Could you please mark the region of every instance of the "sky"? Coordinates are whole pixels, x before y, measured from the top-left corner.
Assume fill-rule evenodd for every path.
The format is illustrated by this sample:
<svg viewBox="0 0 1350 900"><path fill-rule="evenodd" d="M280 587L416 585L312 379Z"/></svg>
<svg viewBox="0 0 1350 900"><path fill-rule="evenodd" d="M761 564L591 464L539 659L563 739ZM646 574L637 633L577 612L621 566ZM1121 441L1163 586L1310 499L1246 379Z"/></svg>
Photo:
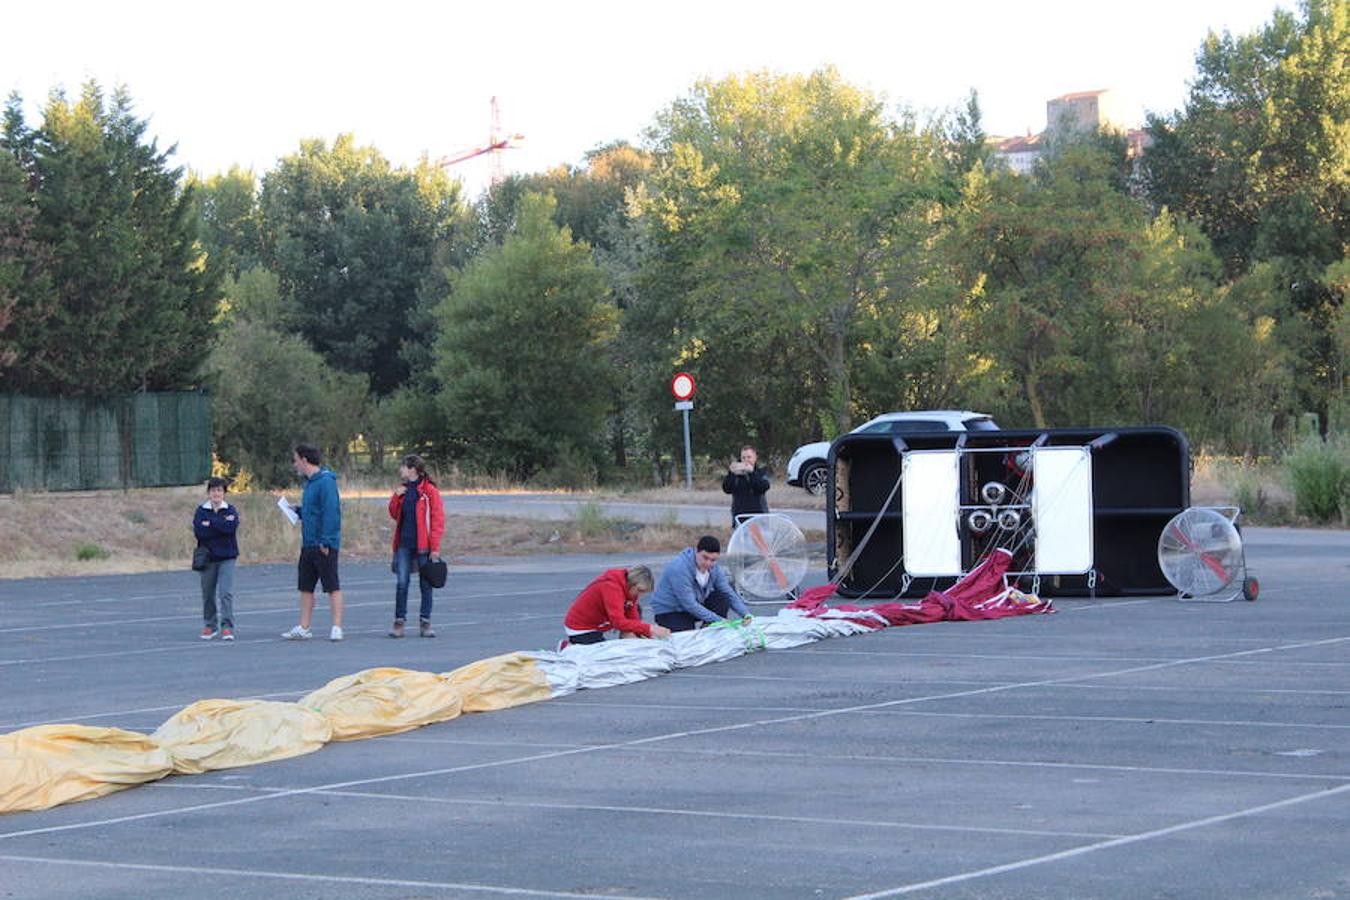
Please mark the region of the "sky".
<svg viewBox="0 0 1350 900"><path fill-rule="evenodd" d="M664 3L620 2L523 3L518 0L366 3L237 0L230 3L140 2L96 3L48 0L9 6L0 18L0 92L21 94L30 124L39 124L41 104L54 87L74 96L91 77L106 89L124 84L161 148L178 146L172 162L208 176L238 164L261 176L306 139L350 133L397 165L412 165L424 153L433 160L484 144L491 130L490 98L497 97L502 131L524 135L519 147L502 153L505 172L532 172L581 161L586 150L620 139L638 142L657 114L701 80L757 70L802 74L833 64L844 78L920 115L960 106L972 88L978 92L988 134L1013 135L1044 128L1046 99L1074 91L1112 89L1128 100L1141 122L1146 111L1167 113L1183 106L1197 51L1208 30L1249 33L1267 22L1277 7L1293 9L1293 0L1139 0L1124 5L1078 0L829 2L706 0ZM492 164L484 157L452 167L472 196L488 183Z"/></svg>

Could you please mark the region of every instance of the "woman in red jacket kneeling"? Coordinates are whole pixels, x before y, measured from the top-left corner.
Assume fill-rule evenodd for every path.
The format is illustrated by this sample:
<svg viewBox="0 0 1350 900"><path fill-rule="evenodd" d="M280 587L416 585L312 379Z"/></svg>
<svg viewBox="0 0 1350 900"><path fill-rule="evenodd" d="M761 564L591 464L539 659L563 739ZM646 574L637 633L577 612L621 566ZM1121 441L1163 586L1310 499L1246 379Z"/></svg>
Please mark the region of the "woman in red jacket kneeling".
<svg viewBox="0 0 1350 900"><path fill-rule="evenodd" d="M567 637L560 645L560 649L568 644L589 644L605 641L605 631L618 630L621 638L666 638L671 632L663 626L642 621L639 600L641 595L653 589L654 579L648 566L640 565L624 569L607 570L594 580L580 593L567 612L564 622Z"/></svg>

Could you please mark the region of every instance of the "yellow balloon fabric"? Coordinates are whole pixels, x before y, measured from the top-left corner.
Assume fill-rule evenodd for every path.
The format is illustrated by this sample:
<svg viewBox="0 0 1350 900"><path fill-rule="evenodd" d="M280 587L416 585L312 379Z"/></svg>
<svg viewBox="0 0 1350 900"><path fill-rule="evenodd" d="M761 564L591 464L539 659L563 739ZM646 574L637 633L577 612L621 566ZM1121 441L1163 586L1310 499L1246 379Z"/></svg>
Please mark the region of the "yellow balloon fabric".
<svg viewBox="0 0 1350 900"><path fill-rule="evenodd" d="M510 653L477 661L442 675L446 682L456 688L463 700L463 712L470 713L498 710L549 699L553 696L553 690L545 674L534 657L523 653Z"/></svg>
<svg viewBox="0 0 1350 900"><path fill-rule="evenodd" d="M332 738L332 725L322 714L296 704L270 701L210 699L196 702L177 713L153 732L151 737L172 755L176 774L193 774L284 759L317 751Z"/></svg>
<svg viewBox="0 0 1350 900"><path fill-rule="evenodd" d="M200 701L181 710L150 735L117 729L68 724L37 726L0 736L0 814L45 809L64 803L96 797L174 773L188 774L277 760L312 752L330 740L352 740L402 732L469 713L506 709L588 689L630 683L680 668L702 665L765 649L785 649L829 637L872 632L877 626L839 618L814 618L780 613L773 621L757 616L754 627L714 628L679 634L667 642L617 641L561 652L508 653L481 660L441 674L388 667L373 668L335 679L296 703L215 699Z"/></svg>
<svg viewBox="0 0 1350 900"><path fill-rule="evenodd" d="M0 736L0 812L42 810L65 803L98 797L142 783L157 780L173 771L173 761L168 752L146 735L125 730L69 724L51 724L24 729Z"/></svg>
<svg viewBox="0 0 1350 900"><path fill-rule="evenodd" d="M421 726L454 718L461 713L461 694L435 674L396 668L373 668L336 679L298 701L299 705L321 714L332 726L332 741L343 741L404 732Z"/></svg>

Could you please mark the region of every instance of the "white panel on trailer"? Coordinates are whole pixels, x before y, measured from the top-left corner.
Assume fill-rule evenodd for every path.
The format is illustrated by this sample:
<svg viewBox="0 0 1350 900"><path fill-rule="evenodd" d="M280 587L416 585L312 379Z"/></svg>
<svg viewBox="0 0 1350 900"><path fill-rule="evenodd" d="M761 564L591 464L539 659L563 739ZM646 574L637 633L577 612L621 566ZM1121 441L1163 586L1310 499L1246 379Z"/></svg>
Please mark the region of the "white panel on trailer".
<svg viewBox="0 0 1350 900"><path fill-rule="evenodd" d="M1032 508L1035 532L1035 570L1041 574L1079 574L1089 572L1093 567L1093 517L1091 452L1086 446L1068 447L1036 447L1032 449L1032 469L1033 477Z"/></svg>
<svg viewBox="0 0 1350 900"><path fill-rule="evenodd" d="M958 528L960 496L959 462L961 454L955 450L911 451L904 454L902 461L902 519L905 571L914 576L934 576L957 575L962 574L960 537Z"/></svg>

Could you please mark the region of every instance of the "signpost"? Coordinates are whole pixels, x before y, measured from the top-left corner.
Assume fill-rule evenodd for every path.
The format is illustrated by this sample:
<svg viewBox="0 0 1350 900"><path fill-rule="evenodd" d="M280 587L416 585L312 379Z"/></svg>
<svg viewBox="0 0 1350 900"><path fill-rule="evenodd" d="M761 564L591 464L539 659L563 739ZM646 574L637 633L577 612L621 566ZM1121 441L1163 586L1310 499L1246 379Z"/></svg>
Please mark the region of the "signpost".
<svg viewBox="0 0 1350 900"><path fill-rule="evenodd" d="M684 372L679 372L672 378L671 389L676 401L674 408L683 413L683 427L686 475L686 490L692 489L692 455L691 448L689 414L693 407L692 398L696 389L696 384L692 376Z"/></svg>

